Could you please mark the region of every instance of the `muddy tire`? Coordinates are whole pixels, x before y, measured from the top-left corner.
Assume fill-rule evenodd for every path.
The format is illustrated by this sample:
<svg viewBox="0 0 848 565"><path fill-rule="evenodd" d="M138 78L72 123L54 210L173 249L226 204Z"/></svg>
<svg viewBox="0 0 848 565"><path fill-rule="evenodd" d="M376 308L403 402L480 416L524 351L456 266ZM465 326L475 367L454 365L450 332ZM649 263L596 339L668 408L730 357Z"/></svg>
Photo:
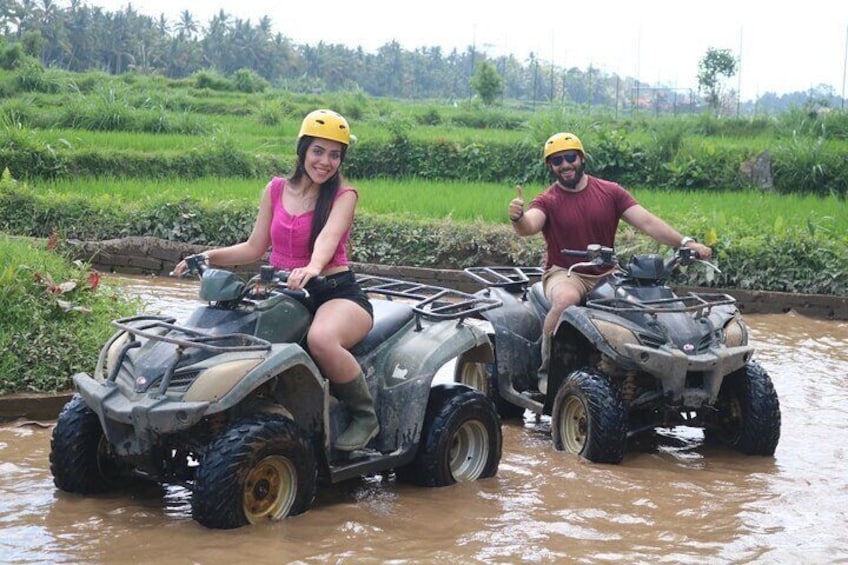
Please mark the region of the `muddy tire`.
<svg viewBox="0 0 848 565"><path fill-rule="evenodd" d="M113 490L128 481L128 476L122 472L117 460L111 453L97 415L86 404L77 393L64 407L59 415L51 437L51 448L49 459L54 485L63 491L80 494L93 494Z"/></svg>
<svg viewBox="0 0 848 565"><path fill-rule="evenodd" d="M590 369L576 370L568 375L558 390L553 405L551 420L551 428L554 447L558 450L576 454L592 462L616 464L622 461L626 445L628 425L627 410L618 390L603 373Z"/></svg>
<svg viewBox="0 0 848 565"><path fill-rule="evenodd" d="M717 425L707 429L707 436L744 454L770 456L774 454L780 437L781 419L779 400L771 379L767 372L757 362L751 362L741 369L725 377L722 384L716 406L718 412Z"/></svg>
<svg viewBox="0 0 848 565"><path fill-rule="evenodd" d="M463 386L436 386L431 391L416 458L412 463L398 470L398 479L423 486L437 487L491 477L497 473L502 451L502 432L499 417L493 404L479 391Z"/></svg>
<svg viewBox="0 0 848 565"><path fill-rule="evenodd" d="M198 523L210 528L229 529L265 521L274 521L305 512L311 505L316 493L317 471L314 452L304 433L292 422L278 415L260 413L236 422L217 439L210 443L197 471L192 498L192 516Z"/></svg>
<svg viewBox="0 0 848 565"><path fill-rule="evenodd" d="M463 355L457 360L456 381L480 391L493 402L500 417L504 419L514 419L523 417L525 411L523 407L512 404L503 398L498 391L497 384L497 368L495 363L485 363L465 360Z"/></svg>

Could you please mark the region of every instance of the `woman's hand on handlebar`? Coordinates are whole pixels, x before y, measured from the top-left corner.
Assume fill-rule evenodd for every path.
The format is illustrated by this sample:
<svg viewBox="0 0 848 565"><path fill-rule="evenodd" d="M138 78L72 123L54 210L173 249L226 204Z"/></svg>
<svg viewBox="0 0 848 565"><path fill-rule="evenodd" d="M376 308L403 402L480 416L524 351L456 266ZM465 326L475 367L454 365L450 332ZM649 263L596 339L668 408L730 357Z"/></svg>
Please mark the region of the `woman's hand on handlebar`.
<svg viewBox="0 0 848 565"><path fill-rule="evenodd" d="M179 277L183 276L188 267L187 262L183 259L174 267L173 271L169 272L170 276Z"/></svg>
<svg viewBox="0 0 848 565"><path fill-rule="evenodd" d="M208 257L204 252L199 254L191 255L183 259L175 266L174 270L170 272L170 276L178 277L185 276L188 272L196 270L198 267L199 263L208 263Z"/></svg>
<svg viewBox="0 0 848 565"><path fill-rule="evenodd" d="M289 274L287 281L287 287L291 290L302 290L310 280L320 275L320 270L307 265L306 267L298 268L293 269Z"/></svg>

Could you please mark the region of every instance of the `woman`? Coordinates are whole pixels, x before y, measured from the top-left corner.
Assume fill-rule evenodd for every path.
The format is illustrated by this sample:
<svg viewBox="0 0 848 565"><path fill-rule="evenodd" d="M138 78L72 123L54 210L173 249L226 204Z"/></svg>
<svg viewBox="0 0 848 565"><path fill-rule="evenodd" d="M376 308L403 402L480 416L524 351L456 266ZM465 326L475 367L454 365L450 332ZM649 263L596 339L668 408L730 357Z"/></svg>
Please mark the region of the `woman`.
<svg viewBox="0 0 848 565"><path fill-rule="evenodd" d="M270 264L289 272L288 287L294 290L308 287L315 304L314 316L307 338L308 350L325 377L329 379L334 396L347 405L352 417L349 427L340 434L334 443L337 450L350 451L362 448L380 431L373 402L361 368L349 349L361 341L372 327L373 311L367 296L360 287L348 265L346 250L358 195L354 188L343 185L340 169L350 142L349 126L344 117L330 110L320 109L312 112L304 119L298 135L296 170L289 179L274 177L265 188L252 232L246 242L208 251L205 255L210 264L235 265L258 261L271 247ZM182 260L175 269L176 275L184 272L187 265Z"/></svg>

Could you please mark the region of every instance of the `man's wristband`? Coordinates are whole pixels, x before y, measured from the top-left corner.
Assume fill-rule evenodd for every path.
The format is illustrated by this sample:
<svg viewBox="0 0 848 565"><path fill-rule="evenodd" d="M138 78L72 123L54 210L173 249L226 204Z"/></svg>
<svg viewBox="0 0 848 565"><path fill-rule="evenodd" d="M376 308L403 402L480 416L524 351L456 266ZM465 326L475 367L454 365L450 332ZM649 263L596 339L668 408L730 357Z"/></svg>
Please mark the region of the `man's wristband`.
<svg viewBox="0 0 848 565"><path fill-rule="evenodd" d="M684 247L690 242L692 242L697 241L693 238L688 236L686 236L681 239L679 247Z"/></svg>

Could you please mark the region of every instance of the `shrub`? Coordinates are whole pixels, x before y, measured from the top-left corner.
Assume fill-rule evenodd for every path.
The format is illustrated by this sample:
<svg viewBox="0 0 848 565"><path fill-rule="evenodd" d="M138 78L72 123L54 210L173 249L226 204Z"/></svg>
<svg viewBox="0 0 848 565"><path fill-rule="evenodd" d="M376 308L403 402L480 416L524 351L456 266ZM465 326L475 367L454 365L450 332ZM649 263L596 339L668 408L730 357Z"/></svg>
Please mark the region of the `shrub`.
<svg viewBox="0 0 848 565"><path fill-rule="evenodd" d="M236 90L241 92L248 93L264 92L270 85L267 81L252 70L248 69L240 69L235 72L233 81Z"/></svg>
<svg viewBox="0 0 848 565"><path fill-rule="evenodd" d="M140 309L137 300L127 298L115 290L101 286L99 274L81 263L70 263L50 245L18 241L2 235L0 242L0 308L3 313L3 330L0 334L0 394L31 391L50 392L69 390L72 386L70 376L76 372L92 370L101 346L114 331L109 320L133 314Z"/></svg>

